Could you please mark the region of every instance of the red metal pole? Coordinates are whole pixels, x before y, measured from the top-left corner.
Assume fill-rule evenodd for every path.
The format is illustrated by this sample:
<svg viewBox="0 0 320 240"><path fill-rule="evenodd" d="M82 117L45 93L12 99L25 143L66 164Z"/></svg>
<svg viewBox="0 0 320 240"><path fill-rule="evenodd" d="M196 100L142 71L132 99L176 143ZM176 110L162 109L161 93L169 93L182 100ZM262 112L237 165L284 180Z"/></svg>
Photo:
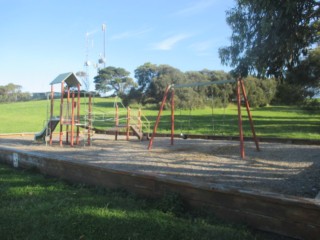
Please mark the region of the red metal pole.
<svg viewBox="0 0 320 240"><path fill-rule="evenodd" d="M127 117L126 132L126 140L128 141L129 140L130 126L130 109L128 106L127 111Z"/></svg>
<svg viewBox="0 0 320 240"><path fill-rule="evenodd" d="M115 140L119 139L118 138L118 133L119 119L119 114L118 105L116 102L115 107L116 105L115 121L116 130L115 131Z"/></svg>
<svg viewBox="0 0 320 240"><path fill-rule="evenodd" d="M75 103L74 99L75 95L73 91L72 95L72 99L71 114L71 141L70 145L73 146L74 146L74 132L75 120L74 111L75 107Z"/></svg>
<svg viewBox="0 0 320 240"><path fill-rule="evenodd" d="M72 105L72 99L70 104L70 87L68 87L67 100L67 116L68 118L66 128L67 128L66 132L67 132L66 138L66 142L69 143L69 124L71 124L72 120L72 108L71 103ZM71 105L71 110L70 108Z"/></svg>
<svg viewBox="0 0 320 240"><path fill-rule="evenodd" d="M67 103L66 114L65 114L67 118L66 121L66 143L69 143L69 124L71 123L71 119L70 116L71 115L70 108L70 87L68 87L67 90Z"/></svg>
<svg viewBox="0 0 320 240"><path fill-rule="evenodd" d="M238 124L239 132L240 150L241 157L243 160L245 156L244 147L243 130L242 123L241 106L240 88L240 79L238 79L237 82L237 96L238 114Z"/></svg>
<svg viewBox="0 0 320 240"><path fill-rule="evenodd" d="M138 113L138 129L141 134L140 142L143 138L143 131L142 127L141 112L141 108L139 108Z"/></svg>
<svg viewBox="0 0 320 240"><path fill-rule="evenodd" d="M153 132L149 142L148 149L149 150L151 149L153 144L153 140L155 136L157 129L158 125L160 121L161 114L165 104L167 98L168 92L170 88L170 85L168 85L165 90L165 91L161 105L158 114L155 125L154 126Z"/></svg>
<svg viewBox="0 0 320 240"><path fill-rule="evenodd" d="M54 94L53 85L51 85L51 99L50 114L50 135L49 144L52 145L52 133L53 135L52 130L53 125L52 121L53 117L54 103ZM60 119L61 121L61 118Z"/></svg>
<svg viewBox="0 0 320 240"><path fill-rule="evenodd" d="M89 93L88 111L88 137L87 142L88 140L88 145L91 146L91 134L92 128L91 130L92 122L92 111L91 113L92 109L92 103L91 94Z"/></svg>
<svg viewBox="0 0 320 240"><path fill-rule="evenodd" d="M247 113L249 118L250 125L253 137L253 139L254 139L257 151L260 151L259 144L258 140L256 136L254 125L251 112L250 109L249 103L245 89L244 83L242 78L240 78L240 84L243 95L245 101Z"/></svg>
<svg viewBox="0 0 320 240"><path fill-rule="evenodd" d="M139 108L138 111L138 127L139 131L142 131L142 127L141 114L141 108Z"/></svg>
<svg viewBox="0 0 320 240"><path fill-rule="evenodd" d="M78 84L77 87L78 91L77 98L77 116L76 123L79 124L80 124L80 84ZM79 125L77 125L76 143L78 146L79 142Z"/></svg>
<svg viewBox="0 0 320 240"><path fill-rule="evenodd" d="M174 145L174 122L175 118L174 113L174 89L172 89L171 100L171 145Z"/></svg>
<svg viewBox="0 0 320 240"><path fill-rule="evenodd" d="M77 123L80 123L80 85L78 84L77 88L78 92L77 97L77 120L76 118Z"/></svg>
<svg viewBox="0 0 320 240"><path fill-rule="evenodd" d="M61 91L60 108L60 125L59 142L60 146L62 146L62 142L63 130L63 109L64 93L64 82L65 81L61 82Z"/></svg>

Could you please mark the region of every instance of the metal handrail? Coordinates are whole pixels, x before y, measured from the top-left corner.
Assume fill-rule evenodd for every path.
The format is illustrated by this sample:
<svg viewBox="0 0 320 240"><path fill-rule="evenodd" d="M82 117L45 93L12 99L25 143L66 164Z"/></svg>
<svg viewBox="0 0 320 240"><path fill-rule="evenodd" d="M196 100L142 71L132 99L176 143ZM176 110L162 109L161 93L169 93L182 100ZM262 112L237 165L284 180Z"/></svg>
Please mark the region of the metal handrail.
<svg viewBox="0 0 320 240"><path fill-rule="evenodd" d="M111 111L107 112L100 111L91 113L91 119L88 118L88 111L85 111L86 115L84 117L85 120L91 120L91 122L115 122L116 115L112 112ZM145 115L141 113L140 118L141 125L141 129L140 130L149 134L150 132L150 122ZM127 115L127 111L119 111L118 114L118 122L119 126L126 125L128 120ZM130 125L134 125L138 126L139 125L139 121L138 110L132 110L131 108Z"/></svg>

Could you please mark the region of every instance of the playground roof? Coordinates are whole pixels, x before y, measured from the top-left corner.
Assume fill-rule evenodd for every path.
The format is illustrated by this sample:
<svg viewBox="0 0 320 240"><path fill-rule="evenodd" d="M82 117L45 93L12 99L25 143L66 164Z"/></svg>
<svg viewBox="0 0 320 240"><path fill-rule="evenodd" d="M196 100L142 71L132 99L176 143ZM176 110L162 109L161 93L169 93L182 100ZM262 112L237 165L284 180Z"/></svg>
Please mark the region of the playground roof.
<svg viewBox="0 0 320 240"><path fill-rule="evenodd" d="M69 87L77 87L79 83L80 87L81 85L74 73L70 72L66 73L64 73L57 76L50 84L51 85L62 83L64 81L67 85Z"/></svg>

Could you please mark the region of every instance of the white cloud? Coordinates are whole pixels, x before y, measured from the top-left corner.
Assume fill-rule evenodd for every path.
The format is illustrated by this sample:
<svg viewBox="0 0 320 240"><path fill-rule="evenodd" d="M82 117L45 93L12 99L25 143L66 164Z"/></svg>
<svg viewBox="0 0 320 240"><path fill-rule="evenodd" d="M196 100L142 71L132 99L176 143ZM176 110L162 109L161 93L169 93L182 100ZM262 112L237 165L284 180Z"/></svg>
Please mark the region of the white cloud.
<svg viewBox="0 0 320 240"><path fill-rule="evenodd" d="M144 28L146 29L142 29L133 31L128 31L117 34L112 36L111 39L112 40L118 40L130 38L135 37L139 37L153 30L151 29L153 28Z"/></svg>
<svg viewBox="0 0 320 240"><path fill-rule="evenodd" d="M201 41L196 42L190 45L189 44L189 49L193 50L197 55L204 56L208 56L217 53L219 48L225 44L226 39L223 37L214 37L212 38L207 40Z"/></svg>
<svg viewBox="0 0 320 240"><path fill-rule="evenodd" d="M192 15L197 14L205 10L213 5L218 1L216 0L200 0L202 1L197 1L191 5L176 12L175 15L179 15L188 16Z"/></svg>
<svg viewBox="0 0 320 240"><path fill-rule="evenodd" d="M163 41L156 43L151 46L153 46L152 49L159 50L171 50L174 46L175 45L179 42L189 37L189 35L183 34L177 34L179 35L174 35L163 40Z"/></svg>
<svg viewBox="0 0 320 240"><path fill-rule="evenodd" d="M211 41L202 41L204 42L200 42L192 44L191 47L195 50L203 52L204 51L208 50L210 47L211 49L212 43Z"/></svg>
<svg viewBox="0 0 320 240"><path fill-rule="evenodd" d="M209 50L213 47L213 42L210 40L206 41L204 41L195 43L191 45L190 46L191 49L195 51L198 55L208 55L210 54Z"/></svg>

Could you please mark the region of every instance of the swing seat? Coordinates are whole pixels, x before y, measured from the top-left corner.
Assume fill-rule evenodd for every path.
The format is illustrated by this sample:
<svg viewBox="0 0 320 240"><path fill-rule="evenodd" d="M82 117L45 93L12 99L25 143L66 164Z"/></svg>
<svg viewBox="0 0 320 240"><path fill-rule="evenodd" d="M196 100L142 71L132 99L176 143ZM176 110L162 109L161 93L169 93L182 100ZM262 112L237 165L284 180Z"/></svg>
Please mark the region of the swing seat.
<svg viewBox="0 0 320 240"><path fill-rule="evenodd" d="M183 139L187 139L188 137L188 135L181 133L180 132L180 137Z"/></svg>

